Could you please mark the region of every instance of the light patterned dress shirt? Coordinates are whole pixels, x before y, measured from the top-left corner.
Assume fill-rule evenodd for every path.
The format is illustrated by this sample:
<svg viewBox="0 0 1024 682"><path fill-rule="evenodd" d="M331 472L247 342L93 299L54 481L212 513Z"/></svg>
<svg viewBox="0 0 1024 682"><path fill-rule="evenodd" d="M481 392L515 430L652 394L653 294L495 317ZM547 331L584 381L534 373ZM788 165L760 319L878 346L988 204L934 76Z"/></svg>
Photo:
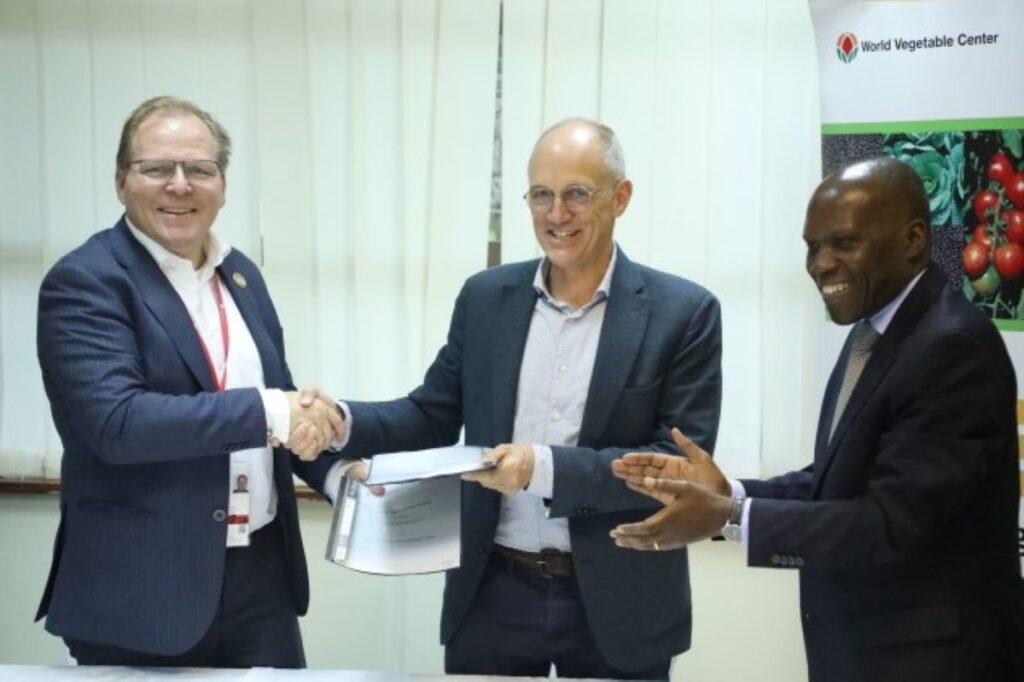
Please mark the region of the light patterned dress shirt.
<svg viewBox="0 0 1024 682"><path fill-rule="evenodd" d="M525 491L510 497L503 497L495 540L498 544L534 553L546 547L571 552L568 520L564 518L549 518L544 500L551 497L553 489L553 466L551 446L577 446L578 441L617 256L616 245L605 275L591 299L579 309L553 298L545 283L550 263L545 257L539 264L534 282L538 297L531 319L520 370L512 441L516 443L532 443L535 456L534 475Z"/></svg>

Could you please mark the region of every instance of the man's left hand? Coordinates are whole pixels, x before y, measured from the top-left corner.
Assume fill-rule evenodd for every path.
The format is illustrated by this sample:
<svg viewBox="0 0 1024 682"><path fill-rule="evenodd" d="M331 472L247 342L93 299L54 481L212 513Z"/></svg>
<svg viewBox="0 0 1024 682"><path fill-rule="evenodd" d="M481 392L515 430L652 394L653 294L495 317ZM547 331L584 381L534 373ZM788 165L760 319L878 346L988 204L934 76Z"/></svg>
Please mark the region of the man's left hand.
<svg viewBox="0 0 1024 682"><path fill-rule="evenodd" d="M717 494L706 487L685 481L651 478L644 479L644 486L659 495L671 496L671 500L659 511L641 522L619 525L610 532L617 546L639 550L660 550L677 549L718 534L729 518L732 510L732 501L730 497Z"/></svg>
<svg viewBox="0 0 1024 682"><path fill-rule="evenodd" d="M482 458L498 462L493 469L462 474L462 480L477 482L484 486L498 491L505 495L511 496L523 490L529 483L533 475L534 463L534 452L531 444L501 444L486 453Z"/></svg>

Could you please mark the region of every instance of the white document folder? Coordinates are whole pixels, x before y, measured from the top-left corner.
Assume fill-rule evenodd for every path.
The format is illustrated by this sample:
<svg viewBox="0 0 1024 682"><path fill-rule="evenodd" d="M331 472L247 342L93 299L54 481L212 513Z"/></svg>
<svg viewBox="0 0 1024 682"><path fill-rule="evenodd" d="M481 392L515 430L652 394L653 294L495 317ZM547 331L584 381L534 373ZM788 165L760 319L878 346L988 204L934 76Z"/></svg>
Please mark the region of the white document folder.
<svg viewBox="0 0 1024 682"><path fill-rule="evenodd" d="M461 481L455 475L388 485L384 496L376 496L364 485L346 478L335 507L326 556L328 560L351 569L374 574L393 575L438 572L459 566L461 541Z"/></svg>
<svg viewBox="0 0 1024 682"><path fill-rule="evenodd" d="M490 468L494 466L495 462L482 460L485 448L474 446L454 446L438 448L376 455L370 459L370 471L365 485L381 485L453 475Z"/></svg>

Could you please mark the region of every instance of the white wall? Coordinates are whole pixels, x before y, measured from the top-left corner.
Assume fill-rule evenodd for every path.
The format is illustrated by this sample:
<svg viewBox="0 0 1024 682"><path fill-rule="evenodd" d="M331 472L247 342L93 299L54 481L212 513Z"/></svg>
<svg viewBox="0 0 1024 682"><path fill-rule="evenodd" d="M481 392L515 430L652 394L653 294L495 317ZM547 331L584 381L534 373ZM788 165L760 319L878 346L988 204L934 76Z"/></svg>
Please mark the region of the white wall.
<svg viewBox="0 0 1024 682"><path fill-rule="evenodd" d="M322 556L331 520L326 504L308 501L299 503L310 571L312 597L309 615L301 620L308 664L312 668L438 673L442 672L442 650L437 640L442 580L440 575L394 578L366 576L329 564ZM694 609L693 649L675 660L672 677L681 682L716 682L751 679L761 682L792 682L806 678L797 602L797 577L795 571L745 568L742 549L730 543L701 543L690 550ZM65 664L66 652L60 641L32 622L45 582L57 520L57 496L0 495L0 547L4 547L0 580L0 664Z"/></svg>

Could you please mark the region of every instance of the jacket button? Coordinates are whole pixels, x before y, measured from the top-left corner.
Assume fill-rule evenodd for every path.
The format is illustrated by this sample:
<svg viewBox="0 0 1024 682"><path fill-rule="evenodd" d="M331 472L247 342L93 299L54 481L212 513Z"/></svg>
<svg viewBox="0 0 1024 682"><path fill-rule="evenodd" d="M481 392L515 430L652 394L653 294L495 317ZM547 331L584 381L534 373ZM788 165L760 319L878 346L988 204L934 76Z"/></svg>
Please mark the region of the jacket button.
<svg viewBox="0 0 1024 682"><path fill-rule="evenodd" d="M219 523L224 521L226 519L227 515L225 511L221 509L218 509L213 512L212 516L213 520Z"/></svg>

